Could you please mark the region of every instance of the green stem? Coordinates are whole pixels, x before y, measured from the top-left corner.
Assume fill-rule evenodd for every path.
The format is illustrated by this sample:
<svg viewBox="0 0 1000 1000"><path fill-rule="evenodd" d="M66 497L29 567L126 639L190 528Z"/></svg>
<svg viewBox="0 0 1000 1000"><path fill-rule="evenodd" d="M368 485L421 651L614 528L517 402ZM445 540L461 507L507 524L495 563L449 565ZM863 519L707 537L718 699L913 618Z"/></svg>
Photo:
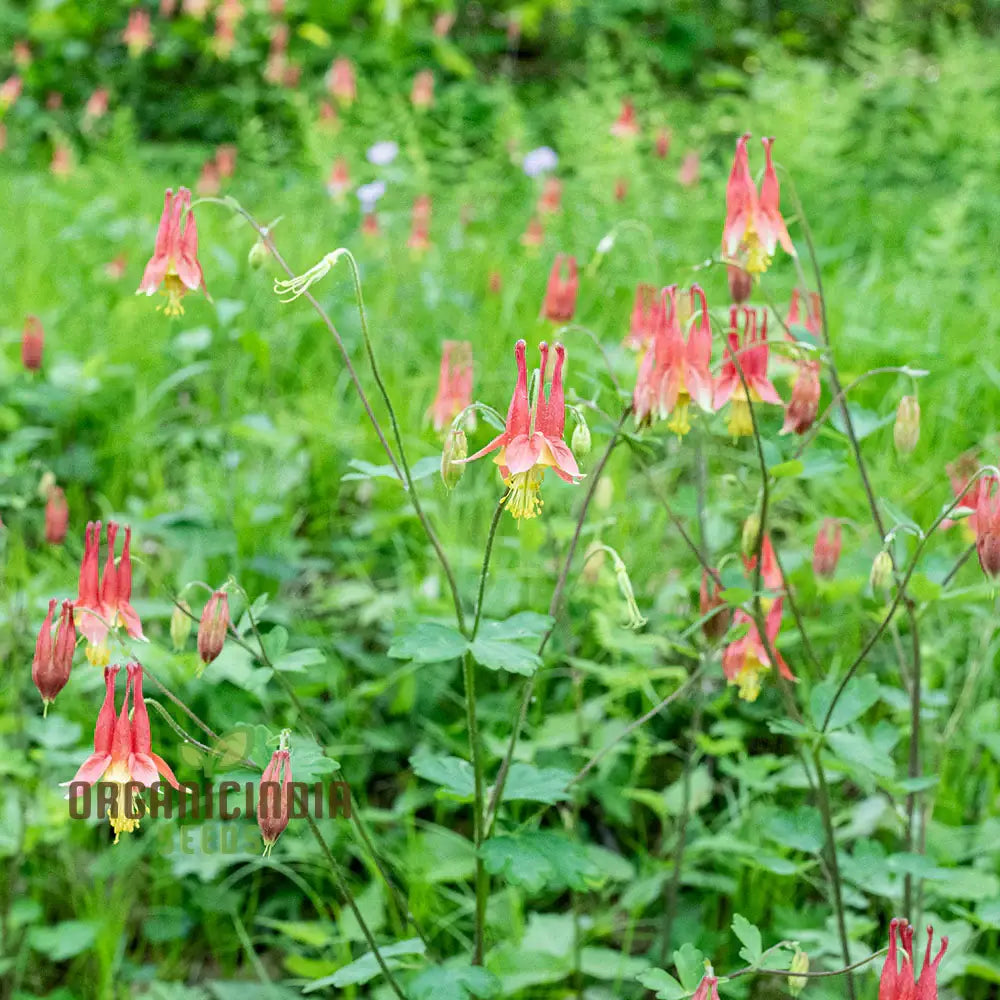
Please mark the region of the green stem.
<svg viewBox="0 0 1000 1000"><path fill-rule="evenodd" d="M912 631L913 669L911 682L910 717L911 727L908 766L908 776L912 781L920 776L920 747L922 670L919 635L917 629L917 624L915 616L911 622ZM912 853L918 846L916 835L916 819L919 797L915 790L911 790L907 796L906 805L907 824L906 841L907 851ZM908 871L904 877L903 913L914 926L917 918L913 908L913 875Z"/></svg>

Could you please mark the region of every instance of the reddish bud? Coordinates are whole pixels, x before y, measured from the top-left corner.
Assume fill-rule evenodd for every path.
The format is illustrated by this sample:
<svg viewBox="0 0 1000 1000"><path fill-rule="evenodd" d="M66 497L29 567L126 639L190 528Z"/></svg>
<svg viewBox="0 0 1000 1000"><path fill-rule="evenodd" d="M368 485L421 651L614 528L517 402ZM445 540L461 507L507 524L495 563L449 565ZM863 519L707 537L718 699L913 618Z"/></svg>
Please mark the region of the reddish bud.
<svg viewBox="0 0 1000 1000"><path fill-rule="evenodd" d="M832 577L836 569L841 551L841 537L842 531L841 524L833 518L827 518L823 522L818 532L814 546L812 562L814 573L817 577L828 578Z"/></svg>
<svg viewBox="0 0 1000 1000"><path fill-rule="evenodd" d="M45 511L45 540L50 544L61 544L65 538L67 532L69 512L68 507L63 490L54 486L49 493Z"/></svg>
<svg viewBox="0 0 1000 1000"><path fill-rule="evenodd" d="M67 680L70 674L77 636L73 614L73 602L65 599L62 603L56 636L53 660L56 670L64 673Z"/></svg>
<svg viewBox="0 0 1000 1000"><path fill-rule="evenodd" d="M615 200L621 202L627 197L628 191L628 182L623 178L618 178L615 183L614 194Z"/></svg>
<svg viewBox="0 0 1000 1000"><path fill-rule="evenodd" d="M490 293L496 295L502 291L502 278L501 273L497 270L492 270L489 275L488 286Z"/></svg>
<svg viewBox="0 0 1000 1000"><path fill-rule="evenodd" d="M722 588L718 579L713 574L711 592L709 588L709 581L710 575L707 570L703 570L701 582L699 607L702 618L712 613L702 624L703 633L711 642L717 642L727 633L731 620L731 613L726 602L720 596Z"/></svg>
<svg viewBox="0 0 1000 1000"><path fill-rule="evenodd" d="M819 362L805 360L799 362L798 371L790 400L786 407L785 420L780 433L785 434L792 432L800 435L805 433L815 421L818 411L821 392L819 377Z"/></svg>
<svg viewBox="0 0 1000 1000"><path fill-rule="evenodd" d="M215 660L222 650L230 621L227 593L220 591L215 591L206 603L200 620L197 638L198 651L203 663L208 664Z"/></svg>
<svg viewBox="0 0 1000 1000"><path fill-rule="evenodd" d="M976 507L975 522L976 545L978 558L985 574L992 579L1000 575L1000 493L989 494L990 486L980 491Z"/></svg>
<svg viewBox="0 0 1000 1000"><path fill-rule="evenodd" d="M22 338L22 361L25 369L35 371L41 367L44 342L44 331L40 320L34 316L28 316L25 322Z"/></svg>
<svg viewBox="0 0 1000 1000"><path fill-rule="evenodd" d="M575 310L578 285L576 257L558 253L555 259L549 277L542 309L542 317L556 323L568 323L572 321ZM565 263L565 278L563 273Z"/></svg>
<svg viewBox="0 0 1000 1000"><path fill-rule="evenodd" d="M32 679L42 698L45 711L68 681L72 662L72 652L75 641L75 631L72 624L72 606L70 602L63 602L55 650L52 639L52 620L57 601L50 600L47 613L38 635L32 666ZM73 633L71 642L66 624L67 615L69 622L68 630Z"/></svg>
<svg viewBox="0 0 1000 1000"><path fill-rule="evenodd" d="M727 276L731 299L734 304L741 305L749 299L752 289L752 275L742 267L733 265L727 265Z"/></svg>
<svg viewBox="0 0 1000 1000"><path fill-rule="evenodd" d="M654 148L656 156L661 159L665 159L669 155L671 136L669 129L664 128L660 128L656 135Z"/></svg>
<svg viewBox="0 0 1000 1000"><path fill-rule="evenodd" d="M287 827L289 819L288 786L291 780L290 752L286 749L278 749L273 755L262 775L258 793L258 823L265 846L264 855L269 855L274 844Z"/></svg>

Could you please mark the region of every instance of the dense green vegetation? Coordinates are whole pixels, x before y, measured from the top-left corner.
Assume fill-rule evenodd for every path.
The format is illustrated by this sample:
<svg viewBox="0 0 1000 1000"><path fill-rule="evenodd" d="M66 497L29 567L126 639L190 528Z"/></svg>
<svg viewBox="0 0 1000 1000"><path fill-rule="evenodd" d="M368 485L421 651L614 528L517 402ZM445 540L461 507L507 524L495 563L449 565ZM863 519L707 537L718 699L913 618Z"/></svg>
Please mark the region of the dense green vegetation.
<svg viewBox="0 0 1000 1000"><path fill-rule="evenodd" d="M922 962L927 923L949 938L939 996L986 1000L1000 984L1000 743L995 594L969 549L967 523L925 536L954 495L946 466L973 450L970 472L996 459L1000 287L993 272L1000 231L1000 105L989 11L972 5L915 27L813 4L740 42L750 11L679 9L662 30L640 5L524 5L524 48L514 61L499 14L435 37L433 10L407 5L394 29L360 9L335 22L288 3L303 85L293 90L259 83L269 38L263 9L243 21L231 64L189 54L205 41L183 16L154 25L155 49L130 62L119 39L127 10L40 4L0 15L9 37L34 39L23 94L4 113L7 148L0 158L4 345L0 360L0 493L4 686L0 695L0 996L185 1000L298 996L311 986L330 995L393 996L369 952L368 928L407 998L690 996L708 958L720 977L748 964L785 968L795 940L820 971L884 949L891 916L910 916ZM712 312L718 373L730 298L719 249L734 142L742 132L775 136L784 214L804 273L780 249L750 300L771 310L769 336L779 345L793 287L816 289L805 221L822 275L831 349L795 328L821 362L823 423L801 456L777 406L754 405L761 438L730 439L723 413L696 416L686 437L620 420L636 383L637 353L624 346L636 283L703 285ZM538 318L554 254L574 253L581 267L574 325L557 334L566 343L567 442L580 413L593 439L575 487L546 474L540 518L497 521L482 607L488 645L464 657L446 574L364 410L331 333L303 297L283 304L273 282L286 276L226 198L230 194L264 226L297 275L342 246L356 256L370 336L423 510L441 541L470 627L492 518L504 489L488 458L470 464L453 492L438 477L442 440L428 420L444 340L472 342L475 398L505 414L514 384L514 341L527 340L529 367L559 327ZM132 525L133 602L150 643L112 643L112 661L145 665L154 747L184 781L255 780L287 726L296 780L346 779L357 819L292 820L266 859L252 818L219 824L148 818L114 845L106 819L70 820L62 788L88 754L104 681L80 650L68 683L45 716L28 667L49 599L74 598L88 520ZM748 626L709 640L701 631L699 556L720 572L728 603L754 617L777 593L741 563L741 535L762 500L762 463L768 470L764 525L781 557L786 605L776 645L799 680L785 690L770 671L753 703L725 682L720 655ZM184 296L182 317L163 316L164 299L133 295L153 247L164 188L196 187L220 141L236 145L236 172L195 208L207 291ZM463 659L472 667L486 786L496 782L528 679L534 684L505 800L480 855L489 871L483 971L477 969L474 796ZM342 256L311 290L335 326L395 459L401 453L367 355L350 263ZM180 594L199 617L207 591L227 584L236 632L206 668L189 638L171 639L172 600ZM522 155L544 144L558 151L562 198L538 248L522 245L544 181L524 175ZM845 386L878 368L848 393L848 410L887 543L903 574L885 591L868 582L882 539L831 384L831 357ZM358 63L358 101L321 120L325 70L344 52ZM832 580L813 575L813 542L826 517L842 521L844 549ZM922 409L919 442L908 456L892 447L899 398L915 393ZM65 490L70 523L64 544L45 543L45 475ZM786 996L788 979L756 974L722 983L723 999ZM880 634L841 700L833 732L818 736L833 690L877 628ZM22 325L33 314L45 328L42 370L23 369ZM356 187L379 179L378 236L363 238ZM430 249L408 248L413 200L431 195ZM595 542L619 554L645 624L632 630L613 558L593 556ZM435 106L419 113L408 102L414 72L431 65L436 76ZM641 134L632 142L609 133L624 97L634 98ZM774 346L770 374L787 402L796 350ZM96 85L112 87L110 112L82 128L82 104ZM815 760L828 783L838 871L833 872ZM920 666L919 761L910 759L915 652ZM848 997L845 977L809 981L806 997ZM855 973L857 997L874 997L881 958ZM348 165L351 186L339 200L326 187L337 159ZM376 167L365 152L386 139L400 144L392 164ZM221 827L242 830L237 854L211 850ZM480 413L470 453L498 433ZM53 148L70 149L68 172L49 171ZM641 726L625 729L677 690L681 694ZM672 133L665 159L654 151L659 128ZM49 90L65 92L61 109L43 109ZM699 176L678 177L693 153Z"/></svg>

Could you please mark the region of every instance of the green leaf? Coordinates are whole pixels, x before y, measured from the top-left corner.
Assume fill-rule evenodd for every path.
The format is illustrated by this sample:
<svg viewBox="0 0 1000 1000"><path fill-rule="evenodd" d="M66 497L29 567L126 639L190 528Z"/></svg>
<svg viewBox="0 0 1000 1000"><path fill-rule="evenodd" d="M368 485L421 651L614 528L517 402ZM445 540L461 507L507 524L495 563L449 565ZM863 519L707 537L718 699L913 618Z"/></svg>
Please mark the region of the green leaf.
<svg viewBox="0 0 1000 1000"><path fill-rule="evenodd" d="M44 954L49 962L61 962L72 958L90 949L95 944L97 933L97 926L94 922L71 920L60 922L52 926L32 927L28 935L28 942L33 949Z"/></svg>
<svg viewBox="0 0 1000 1000"><path fill-rule="evenodd" d="M668 973L661 969L657 968L643 972L636 976L637 981L647 990L655 991L656 1000L680 1000L689 996L690 992Z"/></svg>
<svg viewBox="0 0 1000 1000"><path fill-rule="evenodd" d="M264 651L271 663L276 663L281 657L287 647L289 635L287 629L280 625L275 627L263 637L263 643Z"/></svg>
<svg viewBox="0 0 1000 1000"><path fill-rule="evenodd" d="M484 968L468 966L453 966L449 967L432 967L421 972L411 981L407 992L411 1000L467 1000L471 996L486 1000L497 995L501 987L500 979Z"/></svg>
<svg viewBox="0 0 1000 1000"><path fill-rule="evenodd" d="M323 749L314 738L307 736L297 736L292 739L290 761L292 769L293 781L300 782L313 783L322 779L323 775L329 774L340 769L339 763L335 760L325 756Z"/></svg>
<svg viewBox="0 0 1000 1000"><path fill-rule="evenodd" d="M704 976L704 955L688 941L682 947L673 953L674 962L677 969L679 978L682 984L688 992L695 990Z"/></svg>
<svg viewBox="0 0 1000 1000"><path fill-rule="evenodd" d="M860 677L854 677L847 684L834 709L827 727L828 732L848 725L860 717L880 699L879 683L870 673ZM830 680L820 683L813 689L810 700L811 715L817 728L821 728L825 717L840 682Z"/></svg>
<svg viewBox="0 0 1000 1000"><path fill-rule="evenodd" d="M286 653L276 660L272 659L276 670L290 672L306 672L306 668L324 663L326 658L320 650L315 648L307 648Z"/></svg>
<svg viewBox="0 0 1000 1000"><path fill-rule="evenodd" d="M333 940L335 936L332 924L319 921L285 921L266 917L258 916L257 921L260 925L274 929L292 941L314 948L320 948L325 946Z"/></svg>
<svg viewBox="0 0 1000 1000"><path fill-rule="evenodd" d="M481 846L479 853L487 870L492 874L501 875L512 885L525 887L531 893L544 888L585 890L603 881L601 870L581 845L554 831L528 831L491 838Z"/></svg>
<svg viewBox="0 0 1000 1000"><path fill-rule="evenodd" d="M792 477L798 477L804 470L804 463L800 460L794 459L777 464L768 470L771 476L775 478Z"/></svg>
<svg viewBox="0 0 1000 1000"><path fill-rule="evenodd" d="M584 975L611 982L631 978L648 968L649 960L641 956L634 956L609 948L592 946L581 949L580 966Z"/></svg>
<svg viewBox="0 0 1000 1000"><path fill-rule="evenodd" d="M881 750L863 734L845 731L828 733L827 742L838 758L852 765L882 777L891 778L895 773L895 767L890 756Z"/></svg>
<svg viewBox="0 0 1000 1000"><path fill-rule="evenodd" d="M750 965L756 965L760 962L763 952L761 931L739 913L735 913L732 922L732 930L743 946L738 954Z"/></svg>
<svg viewBox="0 0 1000 1000"><path fill-rule="evenodd" d="M572 772L557 768L540 768L524 763L514 763L510 768L506 784L504 788L503 801L527 800L552 804L570 797L566 787L573 777Z"/></svg>
<svg viewBox="0 0 1000 1000"><path fill-rule="evenodd" d="M410 765L418 776L439 786L449 795L464 801L470 801L474 796L474 773L471 765L466 761L454 756L425 753L414 754L410 759Z"/></svg>
<svg viewBox="0 0 1000 1000"><path fill-rule="evenodd" d="M464 653L468 645L467 640L455 629L441 624L425 622L416 625L397 636L387 653L391 658L408 659L418 663L440 662L456 659Z"/></svg>
<svg viewBox="0 0 1000 1000"><path fill-rule="evenodd" d="M540 638L552 626L554 619L550 616L528 611L518 613L503 621L483 620L480 626L478 637L490 639L509 640L532 638Z"/></svg>
<svg viewBox="0 0 1000 1000"><path fill-rule="evenodd" d="M309 993L331 986L342 988L348 986L364 984L380 975L382 971L373 952L369 951L358 959L339 969L331 975L315 980L304 987L302 993ZM425 944L418 937L379 947L379 953L391 970L402 964L394 959L405 956L423 955L425 951Z"/></svg>
<svg viewBox="0 0 1000 1000"><path fill-rule="evenodd" d="M478 638L467 647L478 664L493 670L503 670L525 676L533 675L541 663L540 657L534 652L515 642Z"/></svg>
<svg viewBox="0 0 1000 1000"><path fill-rule="evenodd" d="M810 806L803 806L793 810L780 811L770 816L764 826L764 834L781 845L794 849L810 853L818 853L822 848L824 841L824 834L821 817L818 809Z"/></svg>

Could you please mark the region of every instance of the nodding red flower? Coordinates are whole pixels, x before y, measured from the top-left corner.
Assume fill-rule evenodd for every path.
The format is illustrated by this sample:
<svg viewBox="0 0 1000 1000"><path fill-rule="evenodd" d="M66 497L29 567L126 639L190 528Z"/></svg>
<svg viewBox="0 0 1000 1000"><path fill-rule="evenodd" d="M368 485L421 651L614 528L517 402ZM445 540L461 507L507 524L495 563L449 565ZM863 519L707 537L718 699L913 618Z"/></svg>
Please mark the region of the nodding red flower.
<svg viewBox="0 0 1000 1000"><path fill-rule="evenodd" d="M0 86L0 111L5 111L17 101L21 94L23 89L23 79L17 74L13 74L4 81Z"/></svg>
<svg viewBox="0 0 1000 1000"><path fill-rule="evenodd" d="M45 539L48 544L61 544L67 535L69 511L63 490L58 487L53 487L48 495L45 511Z"/></svg>
<svg viewBox="0 0 1000 1000"><path fill-rule="evenodd" d="M351 187L351 181L348 163L344 157L339 157L333 165L327 184L327 191L335 200L342 200Z"/></svg>
<svg viewBox="0 0 1000 1000"><path fill-rule="evenodd" d="M204 19L208 11L210 0L182 0L182 9L184 13L200 21Z"/></svg>
<svg viewBox="0 0 1000 1000"><path fill-rule="evenodd" d="M69 146L62 142L57 142L53 148L52 158L50 162L50 172L55 176L59 178L66 178L73 172L73 157Z"/></svg>
<svg viewBox="0 0 1000 1000"><path fill-rule="evenodd" d="M488 288L491 294L497 295L501 293L502 289L502 274L497 270L495 269L490 271L488 279Z"/></svg>
<svg viewBox="0 0 1000 1000"><path fill-rule="evenodd" d="M685 154L678 172L678 182L685 187L692 187L698 184L700 177L700 154L696 151L690 151Z"/></svg>
<svg viewBox="0 0 1000 1000"><path fill-rule="evenodd" d="M162 775L174 789L178 789L179 785L173 771L166 762L153 751L149 718L142 691L143 669L138 662L128 664L127 668L128 678L132 686L133 710L131 725L131 750L128 760L128 768L133 780L148 788L158 781L158 775Z"/></svg>
<svg viewBox="0 0 1000 1000"><path fill-rule="evenodd" d="M29 44L23 40L17 40L12 47L12 55L15 66L20 69L24 69L31 65L33 58L32 52Z"/></svg>
<svg viewBox="0 0 1000 1000"><path fill-rule="evenodd" d="M819 377L819 362L814 360L800 360L797 364L797 372L790 400L786 407L784 423L779 433L783 435L793 432L799 435L804 434L813 424L817 416L821 393L821 387Z"/></svg>
<svg viewBox="0 0 1000 1000"><path fill-rule="evenodd" d="M628 335L625 339L624 345L629 348L640 349L649 343L654 337L660 300L655 286L641 282L636 288L636 292L630 318L630 326Z"/></svg>
<svg viewBox="0 0 1000 1000"><path fill-rule="evenodd" d="M131 527L125 526L125 540L120 561L116 565L114 552L118 526L116 522L109 522L107 528L108 553L102 576L99 571L101 526L99 522L88 522L85 537L85 548L81 566L78 598L74 603L76 623L88 642L87 658L93 665L103 666L107 665L109 653L106 641L109 630L124 626L128 635L137 640L146 641L139 617L130 603L132 584L132 572L130 551Z"/></svg>
<svg viewBox="0 0 1000 1000"><path fill-rule="evenodd" d="M654 315L654 334L640 366L633 398L633 408L637 426L647 425L655 419L665 419L673 414L667 428L682 436L690 430L689 410L692 399L703 409L712 409L712 379L709 369L712 341L707 305L703 290L697 284L691 287L689 293L690 311L693 317L688 338L685 343L678 314L677 286L673 285L661 291L660 304Z"/></svg>
<svg viewBox="0 0 1000 1000"><path fill-rule="evenodd" d="M976 503L973 528L975 534L977 555L982 569L989 578L993 579L1000 575L1000 489L993 491L995 484L993 477L983 477L966 497L967 501L973 494Z"/></svg>
<svg viewBox="0 0 1000 1000"><path fill-rule="evenodd" d="M614 191L614 196L616 201L622 201L627 197L628 191L628 182L623 178L618 178L616 181Z"/></svg>
<svg viewBox="0 0 1000 1000"><path fill-rule="evenodd" d="M101 87L94 90L86 102L84 114L85 118L89 121L93 121L103 117L107 113L109 104L109 89Z"/></svg>
<svg viewBox="0 0 1000 1000"><path fill-rule="evenodd" d="M542 505L539 493L545 470L551 467L562 480L575 484L582 478L575 458L563 439L565 420L563 377L565 350L562 344L555 344L556 359L548 399L545 395L545 380L549 349L548 343L542 342L539 347L541 361L537 393L533 408L529 403L525 340L519 340L515 346L517 381L507 414L505 430L481 450L463 461L470 462L499 449L495 459L508 490L504 498L507 508L515 518L531 518L537 516Z"/></svg>
<svg viewBox="0 0 1000 1000"><path fill-rule="evenodd" d="M790 255L795 256L795 251L780 212L780 188L773 165L771 148L774 140L769 138L762 139L765 152L765 170L759 196L750 170L747 146L751 133L746 133L737 140L736 151L726 191L726 214L722 242L723 253L727 257L745 260L745 268L752 275L761 274L768 269L778 242Z"/></svg>
<svg viewBox="0 0 1000 1000"><path fill-rule="evenodd" d="M433 28L434 35L439 38L443 38L447 36L455 22L457 16L452 12L439 12L435 17Z"/></svg>
<svg viewBox="0 0 1000 1000"><path fill-rule="evenodd" d="M181 186L175 195L172 189L166 189L163 209L156 237L153 255L147 264L136 294L152 295L162 286L168 300L163 312L169 316L181 315L184 311L180 301L188 291L202 290L209 298L198 256L198 239L195 217L191 207L191 191Z"/></svg>
<svg viewBox="0 0 1000 1000"><path fill-rule="evenodd" d="M721 598L722 586L718 577L714 572L711 576L711 591L709 587L710 573L703 569L702 573L699 597L699 608L701 616L704 620L701 627L704 634L710 641L719 641L728 629L733 615L727 610L727 602ZM711 613L711 617L705 617Z"/></svg>
<svg viewBox="0 0 1000 1000"><path fill-rule="evenodd" d="M428 110L434 103L434 76L432 70L422 70L415 75L411 91L411 102L414 108L420 111Z"/></svg>
<svg viewBox="0 0 1000 1000"><path fill-rule="evenodd" d="M128 260L127 255L123 252L104 265L104 273L109 279L117 281L124 277L127 268Z"/></svg>
<svg viewBox="0 0 1000 1000"><path fill-rule="evenodd" d="M544 229L540 220L537 216L532 216L530 220L527 228L520 238L520 243L527 248L537 248L544 242Z"/></svg>
<svg viewBox="0 0 1000 1000"><path fill-rule="evenodd" d="M771 591L782 591L784 583L770 536L765 533L761 547L761 558L762 562L761 579L765 588ZM753 575L757 564L755 551L743 559L745 571L748 577ZM766 611L771 605L771 599L765 598L761 602Z"/></svg>
<svg viewBox="0 0 1000 1000"><path fill-rule="evenodd" d="M339 117L335 106L329 101L322 101L320 105L319 116L319 125L326 131L335 131L339 124Z"/></svg>
<svg viewBox="0 0 1000 1000"><path fill-rule="evenodd" d="M878 1000L938 1000L937 969L948 947L948 937L942 937L940 950L932 961L933 927L927 926L927 944L920 976L917 980L912 944L914 929L904 918L892 918L889 929L889 948L880 978Z"/></svg>
<svg viewBox="0 0 1000 1000"><path fill-rule="evenodd" d="M270 761L263 771L258 792L258 823L265 846L264 855L269 856L274 844L287 827L289 819L289 784L292 779L289 750L281 748L274 752Z"/></svg>
<svg viewBox="0 0 1000 1000"><path fill-rule="evenodd" d="M376 238L380 236L381 232L375 210L363 212L361 229L362 235L366 238Z"/></svg>
<svg viewBox="0 0 1000 1000"><path fill-rule="evenodd" d="M122 34L122 40L126 46L131 57L138 57L152 45L153 38L150 26L150 16L148 12L140 9L135 9L130 12L127 24Z"/></svg>
<svg viewBox="0 0 1000 1000"><path fill-rule="evenodd" d="M437 394L428 412L436 432L441 433L448 429L454 419L472 402L473 370L472 344L467 341L454 341L448 340L443 342Z"/></svg>
<svg viewBox="0 0 1000 1000"><path fill-rule="evenodd" d="M201 197L211 197L217 195L221 187L221 179L217 164L212 159L204 163L197 182L196 187L197 194Z"/></svg>
<svg viewBox="0 0 1000 1000"><path fill-rule="evenodd" d="M235 171L237 159L237 149L235 145L231 144L221 144L216 148L215 163L219 176L223 178L231 178Z"/></svg>
<svg viewBox="0 0 1000 1000"><path fill-rule="evenodd" d="M742 609L738 609L734 616L734 624L748 624L748 631L743 637L730 643L723 653L722 666L729 685L738 685L740 699L752 702L756 700L761 690L761 677L773 668L767 649L752 618ZM765 622L765 630L769 645L774 649L778 668L783 677L792 681L796 680L784 660L775 648L774 643L780 629L782 613L782 599L777 599L772 605Z"/></svg>
<svg viewBox="0 0 1000 1000"><path fill-rule="evenodd" d="M333 62L327 76L328 89L332 97L343 107L348 107L356 100L357 94L356 76L353 64L350 59L341 56Z"/></svg>
<svg viewBox="0 0 1000 1000"><path fill-rule="evenodd" d="M825 518L818 532L814 546L812 564L814 573L817 577L826 578L832 577L835 572L841 552L842 525L834 518Z"/></svg>
<svg viewBox="0 0 1000 1000"><path fill-rule="evenodd" d="M692 995L691 1000L720 1000L718 989L718 977L706 974L699 984L694 994Z"/></svg>
<svg viewBox="0 0 1000 1000"><path fill-rule="evenodd" d="M792 294L786 321L786 339L795 343L795 338L791 331L794 326L804 326L807 331L815 337L820 336L822 324L822 305L820 297L817 292L810 292L808 296L807 316L803 319L801 315L801 304L802 294L798 288L794 288Z"/></svg>
<svg viewBox="0 0 1000 1000"><path fill-rule="evenodd" d="M558 213L561 207L562 187L561 181L552 175L545 179L542 192L537 202L537 212L542 215L549 215Z"/></svg>
<svg viewBox="0 0 1000 1000"><path fill-rule="evenodd" d="M717 411L731 399L730 411L727 423L730 434L734 437L752 434L753 428L750 406L752 402L766 402L781 406L783 402L767 374L769 351L767 340L767 313L765 309L761 328L758 334L756 310L743 307L744 327L742 340L738 332L738 308L734 306L730 310L730 326L727 336L728 345L721 374L715 386L713 408ZM745 391L736 364L738 360L749 391Z"/></svg>
<svg viewBox="0 0 1000 1000"><path fill-rule="evenodd" d="M427 194L418 196L414 203L412 211L411 230L407 243L408 247L417 254L423 253L430 248L429 229L431 210L431 199Z"/></svg>
<svg viewBox="0 0 1000 1000"><path fill-rule="evenodd" d="M541 316L555 323L568 323L572 321L575 310L578 287L578 279L577 264L575 256L557 253L548 280L542 308Z"/></svg>
<svg viewBox="0 0 1000 1000"><path fill-rule="evenodd" d="M43 700L43 714L47 714L48 707L68 681L72 659L72 650L67 664L65 657L65 638L63 638L63 654L57 661L52 636L52 621L57 601L50 599L47 613L37 636L31 671L32 679ZM64 623L66 615L65 604L60 616L57 638L64 635Z"/></svg>
<svg viewBox="0 0 1000 1000"><path fill-rule="evenodd" d="M980 498L988 496L996 482L994 476L984 476L977 480L975 484L963 495L956 508L956 512L962 512L969 515L960 522L964 532L972 541L975 537L978 521L977 514ZM971 451L962 454L954 461L945 465L953 493L957 499L969 481L976 473L981 465L975 452ZM941 528L949 528L957 522L951 519L944 519L941 524Z"/></svg>
<svg viewBox="0 0 1000 1000"><path fill-rule="evenodd" d="M27 317L23 328L21 349L23 366L26 370L33 371L39 370L41 366L44 346L44 331L41 321L34 315Z"/></svg>
<svg viewBox="0 0 1000 1000"><path fill-rule="evenodd" d="M230 623L228 596L224 591L215 591L206 603L201 616L197 637L197 644L200 657L205 664L209 664L216 659L222 650Z"/></svg>
<svg viewBox="0 0 1000 1000"><path fill-rule="evenodd" d="M752 291L752 276L744 267L732 264L727 264L727 279L731 298L733 303L738 305L742 304L748 300Z"/></svg>
<svg viewBox="0 0 1000 1000"><path fill-rule="evenodd" d="M63 783L63 787L79 781L90 785L97 781L105 772L110 764L116 725L115 696L115 679L120 669L118 665L104 668L104 675L106 694L96 720L94 738L94 751L82 764L71 781Z"/></svg>
<svg viewBox="0 0 1000 1000"><path fill-rule="evenodd" d="M628 139L635 138L639 133L639 126L633 102L630 98L625 98L622 102L620 114L610 128L610 134L619 138Z"/></svg>
<svg viewBox="0 0 1000 1000"><path fill-rule="evenodd" d="M664 160L669 154L671 139L671 133L669 129L665 128L660 128L657 132L654 144L654 150L657 157Z"/></svg>

